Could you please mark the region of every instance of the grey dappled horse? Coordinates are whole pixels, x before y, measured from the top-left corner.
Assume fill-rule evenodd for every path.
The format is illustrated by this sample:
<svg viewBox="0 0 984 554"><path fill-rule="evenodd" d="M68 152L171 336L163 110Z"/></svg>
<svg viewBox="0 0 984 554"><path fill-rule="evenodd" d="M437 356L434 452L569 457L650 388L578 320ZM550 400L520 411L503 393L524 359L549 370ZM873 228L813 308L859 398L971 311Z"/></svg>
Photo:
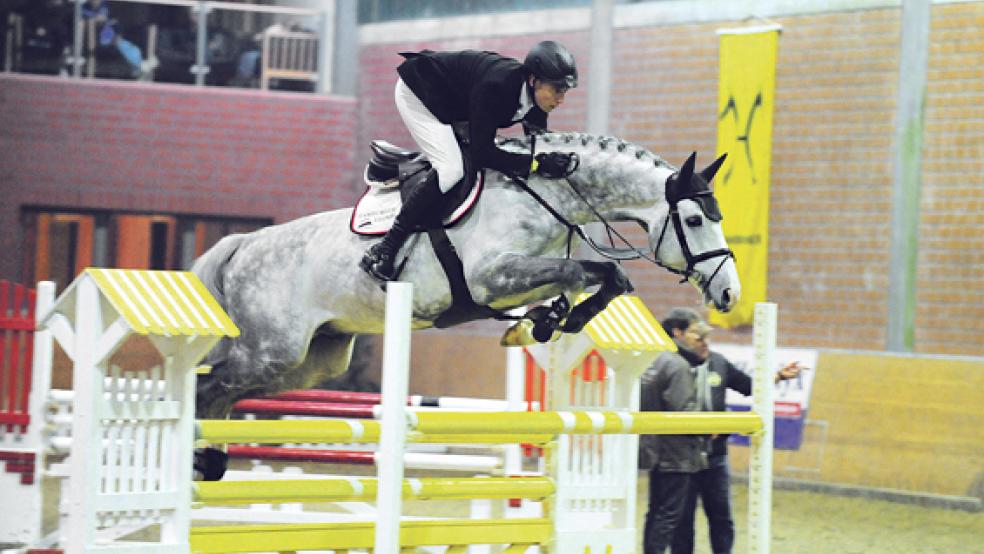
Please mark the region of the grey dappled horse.
<svg viewBox="0 0 984 554"><path fill-rule="evenodd" d="M197 412L203 418L226 417L236 399L307 387L347 370L355 335L383 331L385 292L357 264L373 238L354 235L349 228L351 209L340 209L309 216L249 233L226 236L195 262L193 269L240 328L241 337L222 340L204 361L213 366L212 374L199 378ZM694 171L694 156L678 171L646 149L612 138L572 133L546 133L536 138L535 152L558 150L575 152L581 163L568 179L550 179L531 174L527 185L562 218L577 225L598 221L598 215L609 221L636 222L648 232L648 247L632 252L684 276L700 289L706 302L725 312L739 299L740 287L734 261L722 234L718 209L708 184L722 159L700 172ZM568 259L570 229L512 180L487 169L484 193L472 211L447 233L459 253L474 302L504 311L601 284L596 294L570 311L561 329L566 332L577 332L614 297L632 288L626 275L617 263ZM406 244L402 256L413 250L399 279L414 283L413 328L428 329L451 303L449 283L425 235ZM529 151L529 139L500 139L503 148Z"/></svg>

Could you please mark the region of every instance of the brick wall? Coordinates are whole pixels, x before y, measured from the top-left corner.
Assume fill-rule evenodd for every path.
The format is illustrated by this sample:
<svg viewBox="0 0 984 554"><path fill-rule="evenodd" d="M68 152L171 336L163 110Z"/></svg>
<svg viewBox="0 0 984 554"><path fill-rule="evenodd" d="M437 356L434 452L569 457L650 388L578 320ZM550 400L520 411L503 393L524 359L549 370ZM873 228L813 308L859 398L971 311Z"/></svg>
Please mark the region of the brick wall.
<svg viewBox="0 0 984 554"><path fill-rule="evenodd" d="M892 168L891 141L897 66L899 11L893 9L824 14L777 19L783 26L778 53L774 115L768 287L769 299L780 305L780 334L782 344L827 347L880 349L884 344ZM743 24L722 22L654 28L636 28L617 31L617 59L613 103L613 133L647 146L677 165L692 149L701 152L706 163L715 150L716 138L718 44L715 29ZM693 291L660 274L646 281L634 280L646 300L660 315L669 305L697 303ZM715 341L746 342L750 340L748 330L718 333Z"/></svg>
<svg viewBox="0 0 984 554"><path fill-rule="evenodd" d="M928 65L928 80L922 167L923 175L920 209L916 334L916 349L920 352L984 355L984 207L984 35L980 32L984 18L984 2L934 5L931 26L931 47Z"/></svg>
<svg viewBox="0 0 984 554"><path fill-rule="evenodd" d="M280 222L318 211L351 205L354 200L353 169L355 102L351 99L311 95L100 81L74 80L0 73L0 197L0 252L0 276L21 281L21 256L6 254L20 251L23 239L18 211L24 206L268 218Z"/></svg>

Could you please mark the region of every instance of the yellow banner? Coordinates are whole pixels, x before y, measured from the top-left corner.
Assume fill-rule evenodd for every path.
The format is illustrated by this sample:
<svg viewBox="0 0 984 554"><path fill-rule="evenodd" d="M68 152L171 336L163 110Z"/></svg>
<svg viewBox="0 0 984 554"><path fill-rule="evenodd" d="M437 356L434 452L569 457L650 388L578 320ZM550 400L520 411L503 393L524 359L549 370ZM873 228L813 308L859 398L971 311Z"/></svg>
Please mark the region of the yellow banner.
<svg viewBox="0 0 984 554"><path fill-rule="evenodd" d="M717 154L728 152L728 157L715 178L715 191L724 215L723 230L730 248L735 252L742 291L740 301L731 312L724 314L712 310L708 317L711 323L725 328L753 323L754 303L767 300L769 197L773 108L774 104L775 72L779 29L772 28L720 30L720 57Z"/></svg>

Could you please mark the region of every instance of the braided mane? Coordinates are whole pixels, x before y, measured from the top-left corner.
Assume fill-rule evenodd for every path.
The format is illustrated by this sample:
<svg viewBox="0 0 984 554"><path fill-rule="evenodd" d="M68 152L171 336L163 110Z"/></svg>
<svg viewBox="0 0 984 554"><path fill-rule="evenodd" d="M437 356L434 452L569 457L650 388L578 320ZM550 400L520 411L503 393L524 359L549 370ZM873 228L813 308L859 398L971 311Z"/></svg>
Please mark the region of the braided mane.
<svg viewBox="0 0 984 554"><path fill-rule="evenodd" d="M566 145L586 148L593 146L600 151L605 151L611 148L618 152L633 153L638 160L652 160L655 167L673 167L662 158L643 147L615 137L574 132L549 132L536 135L537 142L554 145L561 149ZM518 152L528 151L530 147L530 137L500 137L495 138L497 145L506 150Z"/></svg>

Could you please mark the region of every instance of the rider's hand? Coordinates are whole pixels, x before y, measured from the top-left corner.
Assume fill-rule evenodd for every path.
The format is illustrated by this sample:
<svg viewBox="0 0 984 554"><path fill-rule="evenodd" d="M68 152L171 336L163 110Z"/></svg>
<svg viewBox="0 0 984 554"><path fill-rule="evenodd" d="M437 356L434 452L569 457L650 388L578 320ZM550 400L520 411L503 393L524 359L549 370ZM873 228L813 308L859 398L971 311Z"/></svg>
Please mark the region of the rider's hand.
<svg viewBox="0 0 984 554"><path fill-rule="evenodd" d="M557 152L546 152L537 154L530 170L548 178L561 178L570 175L572 168L573 153Z"/></svg>

